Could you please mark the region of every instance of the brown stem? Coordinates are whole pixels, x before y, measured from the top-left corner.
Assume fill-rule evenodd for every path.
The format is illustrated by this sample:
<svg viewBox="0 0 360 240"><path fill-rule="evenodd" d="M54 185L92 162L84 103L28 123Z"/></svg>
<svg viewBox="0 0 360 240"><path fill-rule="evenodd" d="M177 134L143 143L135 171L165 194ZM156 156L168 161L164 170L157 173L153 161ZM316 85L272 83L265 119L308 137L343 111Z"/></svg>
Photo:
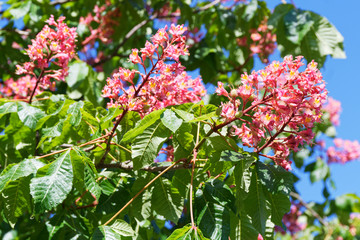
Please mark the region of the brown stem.
<svg viewBox="0 0 360 240"><path fill-rule="evenodd" d="M106 158L106 157L110 150L111 143L112 137L113 137L116 130L121 121L124 117L128 111L127 107L126 109L123 110L122 114L117 120L108 137L106 145L106 149L104 154L99 163L100 165L103 164Z"/></svg>
<svg viewBox="0 0 360 240"><path fill-rule="evenodd" d="M44 155L35 157L37 158L35 159L39 159L54 155L60 153L64 152L72 148L73 147L68 147L70 148L66 148L61 150L55 151L51 153ZM99 140L103 138L107 137L107 135L103 135L105 136L102 136L96 139L90 141L83 144L77 146L80 147L86 146L88 145L97 143L98 141Z"/></svg>
<svg viewBox="0 0 360 240"><path fill-rule="evenodd" d="M195 164L196 166L197 151L196 146L193 151L192 167L191 178L190 191L189 189L190 195L189 199L190 201L190 213L192 228L195 229L196 229L195 222L194 223L193 205L193 183ZM200 126L200 122L198 122L197 134L196 143L195 145L198 145L199 143Z"/></svg>
<svg viewBox="0 0 360 240"><path fill-rule="evenodd" d="M277 132L272 136L270 138L265 144L256 151L258 153L260 152L265 148L271 143L272 143L279 134L283 132L285 128L290 122L294 116L294 111L289 118L283 125L279 130L278 132Z"/></svg>
<svg viewBox="0 0 360 240"><path fill-rule="evenodd" d="M40 74L37 79L35 86L32 92L28 103L31 104L32 100L33 97L39 84L41 79L43 76L45 71L43 70L45 69L42 69Z"/></svg>
<svg viewBox="0 0 360 240"><path fill-rule="evenodd" d="M313 216L318 219L321 224L327 227L328 226L328 222L327 222L313 209L301 198L299 194L294 192L290 192L290 196L296 199L307 209L308 209Z"/></svg>
<svg viewBox="0 0 360 240"><path fill-rule="evenodd" d="M107 225L112 221L128 206L145 190L155 181L165 173L173 167L179 162L182 160L178 160L164 170L154 178L148 183L133 197L114 215L103 225L105 226Z"/></svg>

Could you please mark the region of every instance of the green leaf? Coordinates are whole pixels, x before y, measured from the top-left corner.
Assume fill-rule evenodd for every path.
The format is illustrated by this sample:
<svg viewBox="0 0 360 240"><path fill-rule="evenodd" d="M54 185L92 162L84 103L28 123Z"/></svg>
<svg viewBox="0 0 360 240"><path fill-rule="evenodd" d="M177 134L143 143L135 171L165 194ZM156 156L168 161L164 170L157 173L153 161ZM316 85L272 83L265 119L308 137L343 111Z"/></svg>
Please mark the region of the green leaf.
<svg viewBox="0 0 360 240"><path fill-rule="evenodd" d="M228 239L230 234L230 213L235 211L234 205L235 199L230 188L218 179L213 179L207 182L206 181L204 188L200 189L196 192L195 205L194 204L197 214L197 223L200 229L201 229L205 236L211 239Z"/></svg>
<svg viewBox="0 0 360 240"><path fill-rule="evenodd" d="M36 127L37 122L42 118L45 117L45 113L41 110L35 107L33 107L28 104L23 102L19 102L18 113L19 119L23 122L25 126L27 126L32 129L35 129Z"/></svg>
<svg viewBox="0 0 360 240"><path fill-rule="evenodd" d="M158 120L159 120L161 115L164 111L165 110L157 110L145 116L139 123L136 127L125 133L121 142L125 143L130 141L137 137L139 135L143 133L145 129L146 129L152 125Z"/></svg>
<svg viewBox="0 0 360 240"><path fill-rule="evenodd" d="M265 236L266 228L266 222L270 215L269 203L267 202L263 187L259 179L260 178L257 171L252 171L251 182L248 195L244 202L246 207L246 211L251 218L252 223L255 228L261 235Z"/></svg>
<svg viewBox="0 0 360 240"><path fill-rule="evenodd" d="M319 157L316 161L310 164L305 167L305 172L310 172L310 179L312 183L322 180L325 180L330 174L330 170L326 163L320 158Z"/></svg>
<svg viewBox="0 0 360 240"><path fill-rule="evenodd" d="M182 119L178 118L174 112L169 109L166 109L161 116L161 120L165 127L166 127L174 133L178 130L181 125L183 121Z"/></svg>
<svg viewBox="0 0 360 240"><path fill-rule="evenodd" d="M192 128L191 124L187 123L183 123L175 134L173 134L173 142L175 161L176 161L182 158L187 158L191 153L194 147L194 136L195 135L191 134Z"/></svg>
<svg viewBox="0 0 360 240"><path fill-rule="evenodd" d="M46 165L38 170L36 177L31 180L30 187L30 191L35 203L35 210L38 212L43 212L46 210L50 210L58 205L64 201L72 188L73 176L73 169L71 163L70 150L68 150L62 154L53 162Z"/></svg>
<svg viewBox="0 0 360 240"><path fill-rule="evenodd" d="M176 113L178 115L184 120L187 122L189 122L193 120L194 119L194 115L190 113L183 110L177 109L173 109Z"/></svg>
<svg viewBox="0 0 360 240"><path fill-rule="evenodd" d="M244 210L241 210L237 215L233 214L231 214L231 223L230 221L231 230L230 235L231 239L257 239L258 235L258 231L254 228L251 222L251 218L246 214Z"/></svg>
<svg viewBox="0 0 360 240"><path fill-rule="evenodd" d="M153 163L165 141L170 136L170 132L165 127L161 121L157 121L152 125L147 128L140 134L136 137L132 146L132 154L134 170L138 170L147 165Z"/></svg>
<svg viewBox="0 0 360 240"><path fill-rule="evenodd" d="M84 104L84 102L83 101L79 101L70 105L68 110L67 113L67 114L71 115L70 118L70 124L74 126L78 126L80 123L82 118L82 114L80 109L83 108Z"/></svg>
<svg viewBox="0 0 360 240"><path fill-rule="evenodd" d="M132 228L126 221L119 219L118 218L111 226L112 230L122 236L134 236L135 234L134 230Z"/></svg>
<svg viewBox="0 0 360 240"><path fill-rule="evenodd" d="M101 225L95 230L93 235L91 239L94 240L120 240L122 239L121 235L112 229L113 228L109 226L105 226Z"/></svg>
<svg viewBox="0 0 360 240"><path fill-rule="evenodd" d="M280 4L278 5L277 5L273 12L268 20L268 25L276 27L279 23L284 17L287 13L293 9L294 9L294 6L291 4Z"/></svg>
<svg viewBox="0 0 360 240"><path fill-rule="evenodd" d="M313 59L319 63L321 67L327 55L331 55L334 57L345 57L342 44L343 42L343 37L333 25L324 17L312 12L310 12L312 18L314 22L309 31L304 37L302 42L301 49L303 56L309 61Z"/></svg>
<svg viewBox="0 0 360 240"><path fill-rule="evenodd" d="M189 224L183 227L184 228L177 229L171 234L167 240L208 240L208 238L204 237L200 229L193 229Z"/></svg>
<svg viewBox="0 0 360 240"><path fill-rule="evenodd" d="M216 111L215 111L208 113L194 119L188 122L196 122L208 120L212 118L212 117L216 117L217 116Z"/></svg>
<svg viewBox="0 0 360 240"><path fill-rule="evenodd" d="M282 226L282 221L283 217L286 213L290 211L291 204L290 200L288 196L280 193L274 194L270 194L272 193L268 192L267 197L271 205L271 220L275 225Z"/></svg>
<svg viewBox="0 0 360 240"><path fill-rule="evenodd" d="M267 188L269 192L273 194L280 193L284 194L285 195L289 195L292 190L293 192L293 177L292 173L287 171L280 166L276 165L267 165L261 162L257 162L257 164L256 164L260 182Z"/></svg>
<svg viewBox="0 0 360 240"><path fill-rule="evenodd" d="M29 11L30 10L31 2L32 1L25 1L20 3L19 7L10 9L10 13L13 15L14 19L18 19L25 16Z"/></svg>
<svg viewBox="0 0 360 240"><path fill-rule="evenodd" d="M251 2L247 5L243 16L246 21L250 21L254 16L258 7L258 1L256 0L251 0Z"/></svg>
<svg viewBox="0 0 360 240"><path fill-rule="evenodd" d="M314 22L311 17L309 12L296 9L292 9L294 10L291 10L286 14L284 18L286 33L286 37L292 42L296 44L300 44L300 43L304 37L308 32L314 23Z"/></svg>
<svg viewBox="0 0 360 240"><path fill-rule="evenodd" d="M171 182L163 177L162 179L155 181L154 188L152 192L152 200L151 198L152 209L156 211L156 213L173 222L177 223L182 213L183 207L183 199L176 188L172 187Z"/></svg>
<svg viewBox="0 0 360 240"><path fill-rule="evenodd" d="M69 64L69 75L66 77L66 81L69 87L72 88L76 85L78 85L87 77L89 72L89 68L87 64L86 63L81 61L78 61L71 64Z"/></svg>
<svg viewBox="0 0 360 240"><path fill-rule="evenodd" d="M12 227L14 227L18 217L22 216L26 211L30 211L31 202L30 201L29 183L30 179L29 177L24 177L14 181L10 181L2 193L3 202L4 206L4 213L6 218Z"/></svg>
<svg viewBox="0 0 360 240"><path fill-rule="evenodd" d="M25 160L17 164L12 164L8 166L7 167L1 174L0 177L0 192L3 191L7 184L10 182L29 175L36 173L38 169L44 166L45 164L40 161L36 159L25 159Z"/></svg>

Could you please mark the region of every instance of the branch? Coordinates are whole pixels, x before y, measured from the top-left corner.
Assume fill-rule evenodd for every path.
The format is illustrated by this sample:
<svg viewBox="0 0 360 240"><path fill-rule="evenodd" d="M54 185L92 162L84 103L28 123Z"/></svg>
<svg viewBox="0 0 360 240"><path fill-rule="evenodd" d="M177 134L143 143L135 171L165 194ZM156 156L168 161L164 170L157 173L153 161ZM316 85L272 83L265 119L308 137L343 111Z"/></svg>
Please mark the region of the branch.
<svg viewBox="0 0 360 240"><path fill-rule="evenodd" d="M294 192L290 192L290 196L298 200L305 208L309 210L312 215L317 219L318 219L321 224L327 227L328 226L328 222L327 222L313 209L305 202L304 201L300 196L299 194Z"/></svg>
<svg viewBox="0 0 360 240"><path fill-rule="evenodd" d="M173 167L179 162L181 161L181 159L175 162L171 165L165 169L159 174L154 178L147 184L132 198L114 215L103 225L105 226L115 219L120 213L136 199L141 193L149 187L152 183L169 170Z"/></svg>
<svg viewBox="0 0 360 240"><path fill-rule="evenodd" d="M117 168L128 171L132 171L133 169L133 165L131 160L128 160L124 162L113 163L105 164L107 163L99 164L96 167L100 169L107 168ZM162 171L168 167L169 166L148 166L143 168L140 170L151 172L155 172ZM191 169L193 165L189 164L178 164L180 165L176 165L171 169L175 170L182 169ZM198 168L197 166L194 167Z"/></svg>

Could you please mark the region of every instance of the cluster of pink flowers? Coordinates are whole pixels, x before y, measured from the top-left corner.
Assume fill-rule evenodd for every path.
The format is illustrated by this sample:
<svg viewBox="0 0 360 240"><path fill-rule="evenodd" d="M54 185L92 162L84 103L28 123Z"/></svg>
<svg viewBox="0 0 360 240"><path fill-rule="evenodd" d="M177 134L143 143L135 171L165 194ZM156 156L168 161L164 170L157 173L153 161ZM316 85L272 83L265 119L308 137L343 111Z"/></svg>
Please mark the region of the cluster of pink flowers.
<svg viewBox="0 0 360 240"><path fill-rule="evenodd" d="M245 35L245 37L239 38L237 40L237 44L240 46L249 46L250 50L251 50L252 54L257 54L262 62L264 63L268 63L269 61L268 59L269 55L273 53L276 48L276 35L272 33L272 32L268 27L267 23L267 19L264 19L257 29L251 29L250 31L251 35L249 40ZM248 41L250 41L249 45Z"/></svg>
<svg viewBox="0 0 360 240"><path fill-rule="evenodd" d="M134 48L128 59L134 64L138 64L142 66L144 72L122 68L110 78L107 79L107 84L102 91L103 97L107 97L112 100L108 103L108 107L114 106L138 112L143 116L155 110L163 108L167 106L199 101L206 92L203 84L200 78L192 79L185 71L185 67L180 64L179 57L189 54L185 43L186 39L182 34L186 31L186 27L178 25L179 26L171 25L168 35L167 27L159 29L155 35L151 38L151 42L147 41L144 48L140 50ZM151 65L149 70L145 67L145 61L149 61ZM140 76L137 85L133 82L136 76Z"/></svg>
<svg viewBox="0 0 360 240"><path fill-rule="evenodd" d="M64 80L68 73L68 62L73 58L75 54L76 28L70 28L64 23L65 17L60 17L56 23L53 16L51 15L50 19L46 21L50 26L56 26L56 31L47 25L37 34L36 38L32 40L32 45L29 45L26 52L30 59L30 62L27 62L22 65L17 65L17 74L25 74L37 77L34 71L36 69L40 69L43 73L40 84L43 88L47 88L52 85L49 79ZM56 66L58 67L50 70L50 66Z"/></svg>
<svg viewBox="0 0 360 240"><path fill-rule="evenodd" d="M118 20L121 14L118 8L113 9L106 12L106 14L103 14L107 7L111 5L110 1L107 1L106 4L100 7L96 5L93 10L94 15L90 13L85 17L80 17L80 24L84 24L89 28L90 32L90 36L85 39L82 43L83 46L89 44L93 46L96 40L98 39L104 43L109 43L112 41L111 36L113 35L115 26L120 25ZM95 23L97 27L93 29L92 25Z"/></svg>
<svg viewBox="0 0 360 240"><path fill-rule="evenodd" d="M285 214L282 220L287 229L288 232L293 236L298 232L303 230L306 228L306 224L299 222L299 218L303 213L301 210L302 205L299 203L292 202L291 206L290 211L289 213ZM276 226L275 229L275 231L285 234L286 232L280 227Z"/></svg>
<svg viewBox="0 0 360 240"><path fill-rule="evenodd" d="M328 100L328 102L323 109L325 112L329 113L329 115L331 123L337 126L340 124L340 114L342 109L341 108L341 102L336 100L331 97L329 97Z"/></svg>
<svg viewBox="0 0 360 240"><path fill-rule="evenodd" d="M262 155L274 160L274 162L288 170L292 168L287 160L290 150L298 151L298 145L306 143L311 144L314 137L312 130L314 123L321 121L322 105L326 100L327 94L324 81L316 63L312 61L303 72L299 72L299 68L304 65L302 62L303 57L300 56L295 59L291 56L287 56L282 63L275 61L262 70L255 72L249 75L245 73L241 78L241 85L233 89L229 92L225 89L223 83L219 82L215 93L228 97L229 102L222 104L221 115L227 123L237 120L242 121L242 125L238 126L234 125L235 134L240 138L245 146L253 147L255 152L259 153L266 147L272 148L274 156ZM246 115L246 119L241 117Z"/></svg>
<svg viewBox="0 0 360 240"><path fill-rule="evenodd" d="M355 160L360 158L360 144L357 140L353 141L336 138L335 140L334 138L334 146L329 147L327 150L328 163L344 163Z"/></svg>
<svg viewBox="0 0 360 240"><path fill-rule="evenodd" d="M17 81L15 81L11 78L7 80L2 84L0 86L0 96L9 98L10 97L16 99L26 99L31 93L34 89L36 84L36 78L29 75L25 75L27 76L20 77ZM35 90L35 94L39 94L43 91L38 88ZM51 85L49 89L54 90L55 85Z"/></svg>

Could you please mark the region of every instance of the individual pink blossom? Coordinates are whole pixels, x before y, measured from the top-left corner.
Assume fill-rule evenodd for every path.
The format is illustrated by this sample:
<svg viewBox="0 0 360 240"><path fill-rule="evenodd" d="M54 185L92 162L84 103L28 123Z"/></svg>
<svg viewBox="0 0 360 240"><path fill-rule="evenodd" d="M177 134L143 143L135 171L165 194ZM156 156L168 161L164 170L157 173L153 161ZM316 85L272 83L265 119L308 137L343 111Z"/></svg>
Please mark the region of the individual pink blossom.
<svg viewBox="0 0 360 240"><path fill-rule="evenodd" d="M27 62L22 65L17 65L17 74L25 74L37 77L33 70L40 69L42 73L39 79L41 88L47 88L53 86L50 80L52 79L64 81L66 76L68 75L68 62L73 58L75 54L76 28L70 28L64 23L65 17L61 17L55 22L53 15L46 22L50 25L45 25L43 29L37 34L36 38L32 40L32 45L29 45L26 52L30 59L30 62ZM49 27L54 25L55 29Z"/></svg>
<svg viewBox="0 0 360 240"><path fill-rule="evenodd" d="M331 97L329 97L327 103L323 109L324 111L329 113L330 117L330 119L331 123L337 126L340 124L340 114L342 109L341 108L341 102L336 100Z"/></svg>
<svg viewBox="0 0 360 240"><path fill-rule="evenodd" d="M113 74L112 78L107 78L107 83L103 90L103 96L111 98L108 106L116 106L121 108L139 112L143 116L155 110L163 108L167 106L199 101L206 93L205 88L200 78L192 79L185 71L185 67L181 65L179 57L189 54L185 43L186 39L182 34L186 31L186 27L172 25L168 34L167 27L158 30L156 34L151 38L151 42L147 41L144 48L139 51L137 49L133 49L129 57L130 61L143 67L144 73L139 71L120 68L118 73ZM147 69L144 62L149 59L151 64L150 69ZM134 76L140 76L136 86L133 82Z"/></svg>
<svg viewBox="0 0 360 240"><path fill-rule="evenodd" d="M276 61L267 66L264 70L253 72L249 75L245 73L241 77L241 85L237 87L232 88L230 92L225 89L222 83L218 83L217 94L222 95L228 98L229 102L222 104L222 109L221 116L225 122L229 123L237 119L242 120L241 127L233 126L235 130L234 134L240 138L245 146L253 147L255 152L260 153L266 146L273 150L273 156L263 155L273 160L277 164L288 170L292 169L287 159L291 150L298 151L300 145L313 143L314 135L312 128L315 122L320 122L322 113L322 104L326 101L327 95L325 84L321 74L317 68L315 62L310 62L304 71L300 73L299 68L304 65L301 57L292 58L292 56L287 56L282 63ZM246 120L235 116L244 115L252 120ZM240 107L239 97L243 101Z"/></svg>
<svg viewBox="0 0 360 240"><path fill-rule="evenodd" d="M327 150L328 163L343 163L343 164L360 158L360 144L357 140L353 141L340 139L341 138L338 138L334 139L334 146L329 147Z"/></svg>

